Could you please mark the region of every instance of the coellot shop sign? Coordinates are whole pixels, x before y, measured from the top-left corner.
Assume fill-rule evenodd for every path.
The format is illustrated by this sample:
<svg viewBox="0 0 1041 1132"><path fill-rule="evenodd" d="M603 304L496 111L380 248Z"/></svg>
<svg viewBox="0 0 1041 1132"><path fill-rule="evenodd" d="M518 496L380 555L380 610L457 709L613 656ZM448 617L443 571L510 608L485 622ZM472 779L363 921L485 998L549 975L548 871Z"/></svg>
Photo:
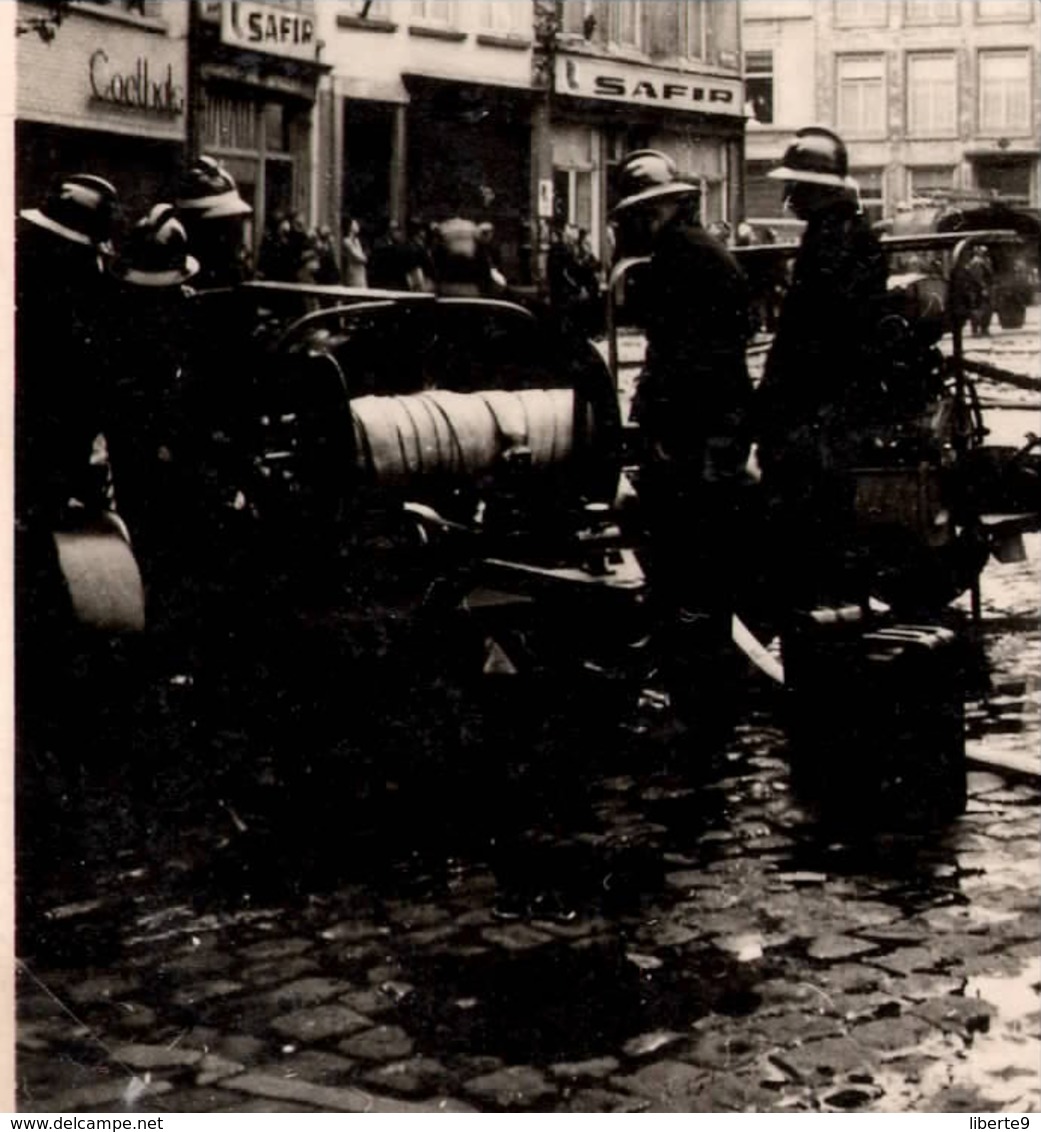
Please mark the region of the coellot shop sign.
<svg viewBox="0 0 1041 1132"><path fill-rule="evenodd" d="M185 97L183 86L174 81L173 66L169 62L164 70L151 67L148 58L138 57L131 68L113 64L105 50L99 47L89 58L89 79L92 96L97 101L131 109L163 115L176 115L184 110Z"/></svg>
<svg viewBox="0 0 1041 1132"><path fill-rule="evenodd" d="M234 0L221 4L221 37L224 42L236 46L301 59L315 59L317 51L317 37L313 15L298 11L291 11L280 5Z"/></svg>

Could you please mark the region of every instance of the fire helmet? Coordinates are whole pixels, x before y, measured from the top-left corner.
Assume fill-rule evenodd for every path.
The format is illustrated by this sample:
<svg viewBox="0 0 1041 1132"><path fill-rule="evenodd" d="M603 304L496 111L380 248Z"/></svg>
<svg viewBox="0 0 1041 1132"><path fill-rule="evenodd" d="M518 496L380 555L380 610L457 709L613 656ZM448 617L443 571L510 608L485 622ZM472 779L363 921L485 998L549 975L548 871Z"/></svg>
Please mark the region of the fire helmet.
<svg viewBox="0 0 1041 1132"><path fill-rule="evenodd" d="M103 178L87 174L77 174L61 178L55 182L41 207L21 210L20 217L71 242L104 250L111 238L117 210L117 193L115 187Z"/></svg>
<svg viewBox="0 0 1041 1132"><path fill-rule="evenodd" d="M619 169L620 183L623 195L612 211L616 214L637 205L661 198L700 193L699 187L692 183L679 180L675 162L663 152L651 149L632 151L624 159Z"/></svg>
<svg viewBox="0 0 1041 1132"><path fill-rule="evenodd" d="M175 198L175 205L184 217L203 220L252 215L253 209L240 195L234 178L215 158L204 155L186 172L178 188Z"/></svg>
<svg viewBox="0 0 1041 1132"><path fill-rule="evenodd" d="M194 276L199 271L199 262L187 252L188 240L184 226L177 218L174 207L166 202L155 205L132 229L124 248L112 269L114 275L126 283L146 287L167 287L178 286Z"/></svg>
<svg viewBox="0 0 1041 1132"><path fill-rule="evenodd" d="M849 171L848 153L845 144L837 134L823 127L806 127L796 132L794 142L787 148L780 167L770 171L767 176L772 179L836 187L847 189L852 187Z"/></svg>

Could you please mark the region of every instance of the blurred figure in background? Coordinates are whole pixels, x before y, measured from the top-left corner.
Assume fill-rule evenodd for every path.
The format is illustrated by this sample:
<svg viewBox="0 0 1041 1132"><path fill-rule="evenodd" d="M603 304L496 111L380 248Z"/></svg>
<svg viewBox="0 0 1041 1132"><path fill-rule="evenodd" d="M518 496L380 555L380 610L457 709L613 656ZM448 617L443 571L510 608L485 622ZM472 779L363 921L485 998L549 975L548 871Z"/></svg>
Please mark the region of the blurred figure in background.
<svg viewBox="0 0 1041 1132"><path fill-rule="evenodd" d="M346 233L343 240L344 285L354 288L368 288L368 257L362 243L360 226L357 219L349 218L345 226Z"/></svg>

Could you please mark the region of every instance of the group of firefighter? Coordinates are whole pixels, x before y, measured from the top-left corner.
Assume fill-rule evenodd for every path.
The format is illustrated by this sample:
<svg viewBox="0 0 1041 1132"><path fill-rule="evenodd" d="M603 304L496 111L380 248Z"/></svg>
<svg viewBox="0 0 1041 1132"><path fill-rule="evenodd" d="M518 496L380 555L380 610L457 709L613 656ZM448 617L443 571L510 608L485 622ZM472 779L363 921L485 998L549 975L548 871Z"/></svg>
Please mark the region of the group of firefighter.
<svg viewBox="0 0 1041 1132"><path fill-rule="evenodd" d="M706 680L729 637L743 491L753 442L757 449L769 536L758 552L769 556L784 607L860 598L864 584L849 553L852 512L849 438L874 397L872 338L886 295L887 268L882 249L861 209L842 140L826 128L800 129L772 177L784 181L786 207L806 225L761 384L754 389L746 366L750 299L744 275L730 250L698 222L698 186L681 179L672 160L654 149L632 152L621 166L623 193L612 218L627 247L642 243L651 255L643 289L647 350L632 409L641 440L638 494L650 548L650 579L676 638L670 651L692 663L691 685ZM188 347L208 356L204 384L235 359L219 348L220 328L189 323L188 289L233 287L245 277L245 222L251 212L229 173L214 159L202 156L185 174L168 203L155 204L115 250L112 243L119 201L113 184L95 175L67 175L38 207L25 209L17 243L17 487L19 516L57 524L71 499L91 500L98 466L89 459L96 434L105 435L119 508L132 531L148 529L149 484L169 465L193 459L190 435L177 435L192 409L156 406L156 393L182 396L177 380Z"/></svg>

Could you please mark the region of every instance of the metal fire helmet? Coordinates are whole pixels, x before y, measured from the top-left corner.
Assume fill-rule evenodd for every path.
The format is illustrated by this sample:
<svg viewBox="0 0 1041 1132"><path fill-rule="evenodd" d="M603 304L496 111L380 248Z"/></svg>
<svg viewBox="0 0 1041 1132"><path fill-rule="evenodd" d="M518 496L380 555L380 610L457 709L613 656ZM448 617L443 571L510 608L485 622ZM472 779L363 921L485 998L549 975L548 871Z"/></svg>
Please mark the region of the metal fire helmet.
<svg viewBox="0 0 1041 1132"><path fill-rule="evenodd" d="M41 207L21 209L20 216L31 223L75 244L107 250L112 234L118 205L116 189L110 182L100 177L88 174L76 174L61 178L55 182Z"/></svg>
<svg viewBox="0 0 1041 1132"><path fill-rule="evenodd" d="M771 179L849 189L854 186L849 176L848 153L845 144L837 134L823 127L806 127L796 132L794 142L787 148L780 167L770 171L767 175Z"/></svg>
<svg viewBox="0 0 1041 1132"><path fill-rule="evenodd" d="M619 179L623 195L613 210L615 215L634 206L643 204L656 199L699 193L699 187L692 183L679 180L675 162L666 154L657 150L645 149L632 152L625 157L619 169Z"/></svg>
<svg viewBox="0 0 1041 1132"><path fill-rule="evenodd" d="M185 283L199 271L199 262L187 251L188 241L184 226L177 218L174 207L166 202L154 206L146 216L135 225L128 238L125 248L112 268L113 274L126 283L144 287L172 287Z"/></svg>
<svg viewBox="0 0 1041 1132"><path fill-rule="evenodd" d="M214 158L204 155L185 173L175 197L175 206L185 219L209 220L230 217L241 217L251 215L254 209L240 196L234 177Z"/></svg>

